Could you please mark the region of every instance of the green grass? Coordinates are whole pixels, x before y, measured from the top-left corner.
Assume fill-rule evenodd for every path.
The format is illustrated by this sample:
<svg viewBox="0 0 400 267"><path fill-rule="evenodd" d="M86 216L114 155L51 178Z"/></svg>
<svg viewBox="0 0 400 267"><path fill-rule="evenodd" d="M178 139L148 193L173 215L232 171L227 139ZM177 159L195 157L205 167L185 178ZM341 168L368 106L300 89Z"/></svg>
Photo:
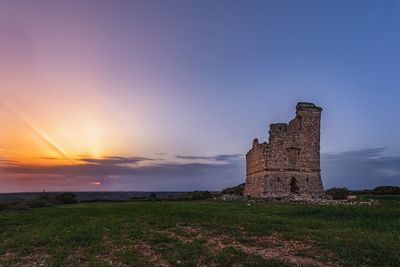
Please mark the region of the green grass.
<svg viewBox="0 0 400 267"><path fill-rule="evenodd" d="M82 262L90 266L111 266L121 264L132 266L152 266L152 255L174 266L196 266L199 262L205 265L228 266L239 264L246 266L290 266L291 262L278 258L265 258L257 254L249 253L229 244L218 250L209 245L207 237L198 237L196 233L185 232L186 227L192 227L216 236L227 236L250 246L249 238L266 237L277 233L285 240L298 240L306 242L312 242L313 246L310 251L296 251L298 257L314 257L320 260L333 261L340 265L351 266L400 266L400 197L391 196L387 197L377 196L382 204L375 206L314 206L294 204L255 203L250 205L244 202L201 201L195 202L141 202L119 203L98 203L67 205L23 211L0 211L0 266L22 263L28 260L32 263L36 261L52 266L77 265ZM144 243L150 248L151 252L144 253ZM180 236L193 241L186 243Z"/></svg>

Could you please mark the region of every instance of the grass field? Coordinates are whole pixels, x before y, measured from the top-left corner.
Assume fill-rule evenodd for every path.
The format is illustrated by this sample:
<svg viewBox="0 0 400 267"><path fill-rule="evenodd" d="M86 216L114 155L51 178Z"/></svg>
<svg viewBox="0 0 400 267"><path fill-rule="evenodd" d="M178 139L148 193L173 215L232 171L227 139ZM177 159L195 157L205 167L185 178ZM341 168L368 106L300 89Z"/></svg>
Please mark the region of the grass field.
<svg viewBox="0 0 400 267"><path fill-rule="evenodd" d="M378 206L313 206L298 204L282 204L209 201L185 202L141 202L76 204L34 209L27 211L0 211L0 266L179 266L293 266L297 265L310 266L400 266L400 197L378 197L382 204Z"/></svg>

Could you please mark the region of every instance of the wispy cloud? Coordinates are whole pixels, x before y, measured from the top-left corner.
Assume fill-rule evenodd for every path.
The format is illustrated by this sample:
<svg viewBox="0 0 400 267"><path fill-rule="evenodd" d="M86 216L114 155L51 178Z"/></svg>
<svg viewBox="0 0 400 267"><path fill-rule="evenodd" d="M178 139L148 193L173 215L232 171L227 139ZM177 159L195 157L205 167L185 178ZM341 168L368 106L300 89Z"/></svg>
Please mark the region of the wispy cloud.
<svg viewBox="0 0 400 267"><path fill-rule="evenodd" d="M90 184L93 179L100 180L103 186L108 186L106 190L138 190L138 188L144 190L184 190L207 189L220 189L227 186L241 182L244 178L244 169L242 155L218 155L206 157L206 163L201 156L188 156L189 162L171 162L160 160L159 158L137 157L122 157L118 156L108 157L102 159L84 158L78 159L83 164L69 165L36 166L21 164L3 166L2 170L7 174L37 177L43 176L50 177L58 176L58 179L62 177L70 179L76 184L76 179L82 180L82 184ZM148 164L138 164L143 162L148 162Z"/></svg>
<svg viewBox="0 0 400 267"><path fill-rule="evenodd" d="M352 188L369 188L381 185L400 185L400 156L385 156L385 148L371 148L373 149L368 149L331 154L330 153L322 154L321 163L322 174L325 182L326 187L337 186L346 186Z"/></svg>
<svg viewBox="0 0 400 267"><path fill-rule="evenodd" d="M95 176L104 175L124 175L150 173L156 173L161 174L169 171L186 172L191 175L190 170L195 171L205 171L208 169L215 167L219 168L221 162L227 165L234 164L241 155L218 155L210 157L206 157L207 160L212 160L212 162L205 163L205 162L178 163L174 162L162 162L159 158L155 159L146 157L118 157L120 156L106 157L101 159L87 158L78 159L84 164L70 165L38 166L21 164L13 166L6 166L2 168L7 172L13 173L36 174L53 174L76 175L91 175ZM142 167L136 164L145 161L155 162L153 163ZM187 159L196 160L200 160L204 157L188 156Z"/></svg>
<svg viewBox="0 0 400 267"><path fill-rule="evenodd" d="M18 165L19 163L19 162L14 160L10 160L0 159L0 166L11 166Z"/></svg>
<svg viewBox="0 0 400 267"><path fill-rule="evenodd" d="M223 155L207 156L202 156L184 155L176 155L175 157L179 159L192 160L205 160L209 161L222 162L229 161L242 158L244 156L241 154L221 154Z"/></svg>
<svg viewBox="0 0 400 267"><path fill-rule="evenodd" d="M147 161L151 161L155 160L155 159L143 157L124 157L115 156L111 157L107 157L100 159L86 158L82 158L78 160L88 163L91 163L101 165L113 165L132 164L136 164L140 162Z"/></svg>

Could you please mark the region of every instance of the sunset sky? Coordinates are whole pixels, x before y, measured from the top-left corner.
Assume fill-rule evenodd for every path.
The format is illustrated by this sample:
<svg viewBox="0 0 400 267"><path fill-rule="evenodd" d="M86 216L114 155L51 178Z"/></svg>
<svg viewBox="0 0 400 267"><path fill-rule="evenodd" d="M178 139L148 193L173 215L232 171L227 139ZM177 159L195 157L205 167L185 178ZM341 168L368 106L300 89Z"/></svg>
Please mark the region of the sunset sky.
<svg viewBox="0 0 400 267"><path fill-rule="evenodd" d="M322 178L325 187L371 188L380 185L400 185L400 0L375 1L264 0L260 1L219 0L67 1L6 1L0 3L0 192L37 191L141 190L152 191L217 190L245 182L245 154L256 136L262 142L268 139L268 124L275 122L287 122L294 117L296 101L314 102L323 108L321 143Z"/></svg>

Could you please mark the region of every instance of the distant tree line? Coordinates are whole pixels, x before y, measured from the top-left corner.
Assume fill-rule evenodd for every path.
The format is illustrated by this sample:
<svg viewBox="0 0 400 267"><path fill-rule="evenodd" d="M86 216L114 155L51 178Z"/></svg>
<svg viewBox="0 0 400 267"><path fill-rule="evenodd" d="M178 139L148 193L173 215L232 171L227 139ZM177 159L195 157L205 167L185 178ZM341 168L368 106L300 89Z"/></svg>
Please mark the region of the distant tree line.
<svg viewBox="0 0 400 267"><path fill-rule="evenodd" d="M384 195L400 195L400 187L398 186L380 186L370 190L368 189L351 191L351 193L358 194L365 194Z"/></svg>
<svg viewBox="0 0 400 267"><path fill-rule="evenodd" d="M146 197L132 197L131 200L134 201L161 201L165 200L174 201L178 201L197 200L201 200L210 199L218 195L219 194L212 193L208 191L194 191L192 192L187 192L180 195L175 196L173 195L168 195L167 198L163 197L165 198L158 197L156 193L152 193Z"/></svg>
<svg viewBox="0 0 400 267"><path fill-rule="evenodd" d="M332 196L333 199L346 199L348 195L352 194L359 195L400 195L400 187L396 186L380 186L373 189L355 190L349 190L345 187L341 188L331 188L325 191L328 195Z"/></svg>

